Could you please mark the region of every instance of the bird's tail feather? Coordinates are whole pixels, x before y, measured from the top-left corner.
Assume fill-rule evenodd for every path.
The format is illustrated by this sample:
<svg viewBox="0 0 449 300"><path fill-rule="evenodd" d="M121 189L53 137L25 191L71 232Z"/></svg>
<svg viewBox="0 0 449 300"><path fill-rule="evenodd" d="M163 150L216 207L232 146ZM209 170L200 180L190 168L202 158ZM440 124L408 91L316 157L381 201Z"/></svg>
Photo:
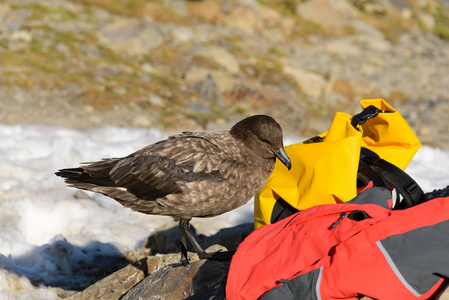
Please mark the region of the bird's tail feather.
<svg viewBox="0 0 449 300"><path fill-rule="evenodd" d="M92 174L87 170L82 167L74 168L62 169L55 173L58 176L64 178L66 183L74 187L75 187L87 190L92 190L93 187L99 186L110 187L114 187L117 185L107 176L99 176L97 177L95 173Z"/></svg>

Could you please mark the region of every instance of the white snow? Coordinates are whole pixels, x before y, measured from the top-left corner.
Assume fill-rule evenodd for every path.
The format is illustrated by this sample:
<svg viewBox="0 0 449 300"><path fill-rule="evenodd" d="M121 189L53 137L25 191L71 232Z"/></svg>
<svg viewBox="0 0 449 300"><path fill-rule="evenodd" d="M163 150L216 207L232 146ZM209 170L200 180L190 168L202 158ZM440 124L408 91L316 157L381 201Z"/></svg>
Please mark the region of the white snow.
<svg viewBox="0 0 449 300"><path fill-rule="evenodd" d="M114 200L95 193L87 193L90 198L77 200L74 196L77 190L66 186L62 179L53 174L57 169L77 166L82 162L96 161L102 158L123 156L166 137L160 131L129 128L102 128L87 130L76 130L62 127L33 125L18 125L16 126L0 126L0 299L58 299L56 292L52 289L44 286L68 286L81 278L74 275L73 266L80 260L87 262L92 259L94 254L111 255L137 249L151 232L156 228L172 220L168 217L144 215L123 207ZM426 192L449 185L449 152L434 148L423 146L406 170L420 185ZM210 219L195 219L191 221L199 231L207 235L212 234L222 228L253 221L253 200L247 204L232 212ZM39 289L32 287L27 278L43 283ZM286 138L285 145L300 142L301 138ZM22 292L17 292L17 285Z"/></svg>

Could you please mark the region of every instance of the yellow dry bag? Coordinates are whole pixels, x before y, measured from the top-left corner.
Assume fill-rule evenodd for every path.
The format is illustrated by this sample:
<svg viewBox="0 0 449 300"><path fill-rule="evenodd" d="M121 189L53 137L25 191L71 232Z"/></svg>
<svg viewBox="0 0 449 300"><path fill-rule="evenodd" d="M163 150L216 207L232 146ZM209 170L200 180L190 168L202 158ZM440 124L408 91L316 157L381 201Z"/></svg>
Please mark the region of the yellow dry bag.
<svg viewBox="0 0 449 300"><path fill-rule="evenodd" d="M292 167L290 171L281 164L277 162L273 172L265 185L255 197L255 228L272 223L272 213L276 203L283 200L294 211L303 210L316 205L342 203L353 199L357 194L357 178L361 147L371 150L382 159L404 170L421 145L418 139L401 115L383 99L373 99L360 101L363 110L371 106L378 109L378 113L373 118L369 117L360 125L354 124L355 119L350 115L342 112L337 113L328 131L313 138L297 144L289 145L285 149L292 162Z"/></svg>

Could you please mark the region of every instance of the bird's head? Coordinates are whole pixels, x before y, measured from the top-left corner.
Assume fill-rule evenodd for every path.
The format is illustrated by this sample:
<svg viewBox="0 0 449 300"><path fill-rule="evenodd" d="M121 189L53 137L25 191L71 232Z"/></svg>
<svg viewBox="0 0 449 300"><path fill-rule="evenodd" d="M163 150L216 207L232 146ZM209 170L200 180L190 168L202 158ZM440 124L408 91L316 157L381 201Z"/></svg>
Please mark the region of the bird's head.
<svg viewBox="0 0 449 300"><path fill-rule="evenodd" d="M258 155L264 158L273 158L277 157L290 171L291 166L291 162L283 147L283 133L280 126L272 117L264 115L256 115L247 118L235 124L230 131L231 135L240 140L257 155Z"/></svg>

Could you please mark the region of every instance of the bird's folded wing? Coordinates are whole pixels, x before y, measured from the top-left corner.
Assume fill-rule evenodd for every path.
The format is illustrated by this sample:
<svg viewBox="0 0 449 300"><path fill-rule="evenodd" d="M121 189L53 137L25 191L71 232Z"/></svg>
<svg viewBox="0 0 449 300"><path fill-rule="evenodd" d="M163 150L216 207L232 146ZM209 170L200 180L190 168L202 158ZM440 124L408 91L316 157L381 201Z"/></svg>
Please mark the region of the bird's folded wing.
<svg viewBox="0 0 449 300"><path fill-rule="evenodd" d="M225 164L229 164L229 158L220 148L203 137L186 136L165 140L142 149L127 157L120 160L110 172L110 176L117 186L126 188L130 192L145 200L154 200L168 195L181 193L180 183L199 182L206 180L216 182L221 182L226 180L220 172L221 167Z"/></svg>

